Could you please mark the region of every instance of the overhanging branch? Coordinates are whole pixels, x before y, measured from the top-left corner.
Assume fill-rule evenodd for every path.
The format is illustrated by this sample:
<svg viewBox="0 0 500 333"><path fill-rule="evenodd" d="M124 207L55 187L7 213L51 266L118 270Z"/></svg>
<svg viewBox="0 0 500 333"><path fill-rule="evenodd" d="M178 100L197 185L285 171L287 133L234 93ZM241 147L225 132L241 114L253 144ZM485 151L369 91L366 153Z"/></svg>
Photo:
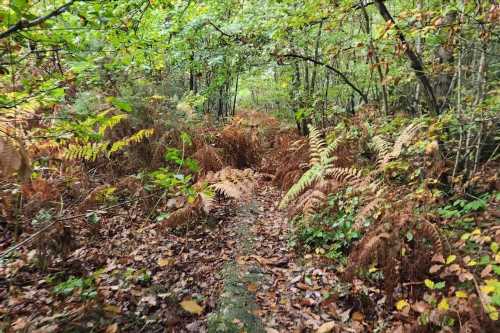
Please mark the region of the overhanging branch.
<svg viewBox="0 0 500 333"><path fill-rule="evenodd" d="M5 31L0 34L0 39L7 37L16 32L22 30L27 29L31 27L36 26L44 22L49 19L57 16L65 12L76 2L80 2L93 1L91 0L72 0L67 3L59 7L45 16L42 16L30 21L23 19L19 20L18 22L11 26Z"/></svg>
<svg viewBox="0 0 500 333"><path fill-rule="evenodd" d="M291 53L286 54L282 54L276 55L279 57L296 58L311 62L315 64L323 66L335 73L344 81L344 83L351 87L356 93L358 93L365 103L368 103L368 99L367 95L362 92L356 85L349 80L347 76L336 68L328 64L322 62L310 57L303 55Z"/></svg>

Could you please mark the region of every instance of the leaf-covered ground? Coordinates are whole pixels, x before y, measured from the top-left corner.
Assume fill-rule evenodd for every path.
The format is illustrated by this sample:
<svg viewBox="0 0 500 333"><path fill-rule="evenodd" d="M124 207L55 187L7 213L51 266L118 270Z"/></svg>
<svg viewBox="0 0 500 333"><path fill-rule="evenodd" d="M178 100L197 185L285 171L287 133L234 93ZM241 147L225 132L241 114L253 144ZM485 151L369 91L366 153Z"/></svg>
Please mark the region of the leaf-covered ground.
<svg viewBox="0 0 500 333"><path fill-rule="evenodd" d="M314 331L322 327L344 331L363 332L364 316L345 294L347 290L336 276L332 263L313 255L298 256L290 245L289 225L283 212L276 208L282 194L267 181L260 180L253 197L239 208L231 201L218 201L216 211L203 223L187 225L178 230L178 235L154 225L144 225L140 212L132 205L109 212L102 218L101 227L92 234L80 234L78 240L81 245L63 262L54 263L58 270L44 276L30 266L35 257L32 251L1 268L0 292L2 297L0 312L14 320L9 331L47 332L70 331L143 332L184 332L225 331L272 332ZM372 315L376 315L378 309L374 308Z"/></svg>

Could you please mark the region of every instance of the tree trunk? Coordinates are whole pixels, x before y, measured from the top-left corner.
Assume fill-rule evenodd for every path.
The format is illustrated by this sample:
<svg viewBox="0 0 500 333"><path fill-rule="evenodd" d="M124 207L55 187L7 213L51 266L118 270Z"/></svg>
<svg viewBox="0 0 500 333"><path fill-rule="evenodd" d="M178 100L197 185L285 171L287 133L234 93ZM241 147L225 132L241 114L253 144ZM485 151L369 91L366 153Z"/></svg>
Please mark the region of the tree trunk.
<svg viewBox="0 0 500 333"><path fill-rule="evenodd" d="M396 24L396 23L386 7L383 0L373 0L380 13L383 18L387 21L393 24L397 34L397 36L402 45L406 55L410 62L410 64L421 84L426 94L430 109L432 114L439 115L439 107L432 87L427 76L426 75L424 70L423 65L420 59L412 50L410 44L406 40L404 35Z"/></svg>

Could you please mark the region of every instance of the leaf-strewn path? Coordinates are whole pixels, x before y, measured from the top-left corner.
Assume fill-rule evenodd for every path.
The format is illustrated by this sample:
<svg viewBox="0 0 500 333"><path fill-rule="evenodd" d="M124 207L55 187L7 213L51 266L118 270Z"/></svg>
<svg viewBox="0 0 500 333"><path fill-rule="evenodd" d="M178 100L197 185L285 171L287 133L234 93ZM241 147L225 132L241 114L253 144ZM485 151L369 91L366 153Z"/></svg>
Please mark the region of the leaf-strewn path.
<svg viewBox="0 0 500 333"><path fill-rule="evenodd" d="M53 266L61 269L51 273L51 281L32 268L33 257L29 255L0 267L0 310L15 318L15 329L33 332L98 331L104 326L110 332L189 332L219 331L226 332L276 332L313 331L328 321L349 319L350 313L338 308L339 300L328 296L341 286L330 269L311 257L297 257L289 246L290 238L285 213L276 209L281 194L261 176L252 199L244 204L221 199L207 221L193 223L174 230L145 226L139 210L133 204L103 215L100 228L93 231L85 227L78 236L80 246L63 261L54 262ZM66 297L54 295L54 286L72 277L88 279L76 294L72 289ZM181 306L182 301L201 306L193 308ZM95 297L86 297L95 292Z"/></svg>

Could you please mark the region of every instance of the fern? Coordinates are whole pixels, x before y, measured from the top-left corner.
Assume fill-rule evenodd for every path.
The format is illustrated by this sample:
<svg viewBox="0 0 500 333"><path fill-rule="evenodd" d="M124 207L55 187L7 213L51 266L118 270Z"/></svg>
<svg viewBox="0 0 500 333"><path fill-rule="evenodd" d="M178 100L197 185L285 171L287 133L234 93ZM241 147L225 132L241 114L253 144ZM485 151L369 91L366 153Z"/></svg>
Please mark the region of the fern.
<svg viewBox="0 0 500 333"><path fill-rule="evenodd" d="M392 160L393 159L398 158L400 155L403 147L408 144L422 127L423 125L420 123L413 123L406 127L400 134L396 140L392 151L390 155Z"/></svg>
<svg viewBox="0 0 500 333"><path fill-rule="evenodd" d="M64 152L64 157L69 160L84 159L82 160L94 161L99 155L104 154L107 150L109 145L108 141L100 143L95 142L79 143L73 143L68 146Z"/></svg>
<svg viewBox="0 0 500 333"><path fill-rule="evenodd" d="M88 161L95 161L100 156L105 156L109 158L113 153L117 152L134 143L138 143L144 139L153 135L154 131L153 129L142 129L132 135L111 144L109 141L99 142L87 142L78 140L74 143L70 143L63 153L64 157L69 160L75 160L80 159Z"/></svg>
<svg viewBox="0 0 500 333"><path fill-rule="evenodd" d="M310 152L310 167L294 185L289 190L283 198L280 204L280 208L285 208L294 200L301 195L304 191L312 186L316 183L328 178L334 178L338 180L347 180L345 179L359 176L358 172L353 169L335 168L334 163L337 158L335 156L331 156L343 140L343 136L338 138L328 145L325 142L320 136L320 132L312 126L310 126L310 134L309 138Z"/></svg>
<svg viewBox="0 0 500 333"><path fill-rule="evenodd" d="M380 166L384 166L392 160L397 159L400 155L404 146L406 146L415 136L417 132L424 126L420 123L412 123L402 130L396 139L393 145L380 135L374 136L371 141L371 147L376 151L378 155L377 160Z"/></svg>

